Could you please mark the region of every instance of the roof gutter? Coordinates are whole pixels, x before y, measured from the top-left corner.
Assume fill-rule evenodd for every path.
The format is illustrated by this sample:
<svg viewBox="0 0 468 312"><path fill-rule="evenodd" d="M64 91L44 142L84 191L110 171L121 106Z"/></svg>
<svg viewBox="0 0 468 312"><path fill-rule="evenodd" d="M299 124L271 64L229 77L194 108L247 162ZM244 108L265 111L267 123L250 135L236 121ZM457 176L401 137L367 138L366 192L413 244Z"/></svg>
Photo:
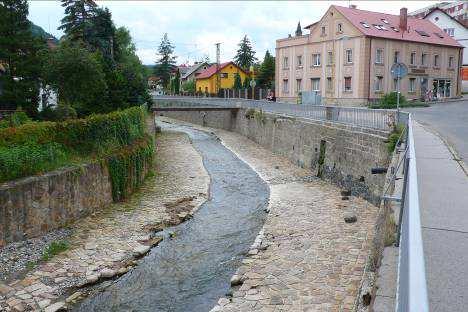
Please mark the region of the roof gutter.
<svg viewBox="0 0 468 312"><path fill-rule="evenodd" d="M369 53L368 70L368 102L370 101L370 97L371 83L371 74L370 76L371 68L372 50L372 37L369 37L370 41L369 49Z"/></svg>

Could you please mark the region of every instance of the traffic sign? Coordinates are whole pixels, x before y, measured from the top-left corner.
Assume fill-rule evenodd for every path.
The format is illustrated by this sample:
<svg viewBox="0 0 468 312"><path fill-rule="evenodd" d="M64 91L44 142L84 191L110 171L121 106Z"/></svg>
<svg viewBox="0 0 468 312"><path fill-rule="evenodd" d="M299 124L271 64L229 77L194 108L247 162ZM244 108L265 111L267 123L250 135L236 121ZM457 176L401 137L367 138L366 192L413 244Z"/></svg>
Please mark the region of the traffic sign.
<svg viewBox="0 0 468 312"><path fill-rule="evenodd" d="M391 73L393 78L401 78L405 77L408 73L408 69L406 65L403 63L396 63L392 65L391 69Z"/></svg>

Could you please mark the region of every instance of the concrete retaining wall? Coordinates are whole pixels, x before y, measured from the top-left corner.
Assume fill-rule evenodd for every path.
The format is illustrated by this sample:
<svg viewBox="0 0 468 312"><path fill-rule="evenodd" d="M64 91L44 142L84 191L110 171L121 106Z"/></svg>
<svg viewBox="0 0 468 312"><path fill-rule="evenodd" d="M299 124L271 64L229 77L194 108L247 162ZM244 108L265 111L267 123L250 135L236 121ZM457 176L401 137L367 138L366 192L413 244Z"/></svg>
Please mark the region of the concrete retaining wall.
<svg viewBox="0 0 468 312"><path fill-rule="evenodd" d="M2 184L0 188L0 246L10 242L17 241L41 235L49 231L63 226L95 211L112 202L112 193L108 170L99 164L90 164L80 167L68 168L47 173L43 175L30 177Z"/></svg>
<svg viewBox="0 0 468 312"><path fill-rule="evenodd" d="M273 152L286 157L299 166L311 169L314 175L319 172L320 146L325 144L325 155L323 165L321 170L323 179L328 180L346 189L350 189L353 195L361 196L378 205L385 178L385 175L371 175L371 168L388 166L389 156L385 141L387 136L381 131L330 122L288 117L245 109L241 109L235 115L228 111L217 112L205 111L192 112L194 111L165 112L161 115L201 125L233 131L243 135Z"/></svg>

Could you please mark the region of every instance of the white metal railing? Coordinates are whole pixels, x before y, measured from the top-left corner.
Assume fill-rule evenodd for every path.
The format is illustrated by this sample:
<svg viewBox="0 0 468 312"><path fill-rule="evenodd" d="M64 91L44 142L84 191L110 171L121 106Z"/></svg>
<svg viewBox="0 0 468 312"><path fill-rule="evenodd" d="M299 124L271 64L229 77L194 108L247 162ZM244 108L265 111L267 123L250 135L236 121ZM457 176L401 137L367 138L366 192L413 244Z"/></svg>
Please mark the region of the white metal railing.
<svg viewBox="0 0 468 312"><path fill-rule="evenodd" d="M384 109L373 109L350 107L326 106L303 105L273 102L261 100L239 99L207 98L181 97L156 97L153 101L159 105L165 105L200 106L204 105L229 106L260 109L266 112L277 113L299 117L306 118L331 121L350 124L387 131L391 131L394 127L396 120L396 111Z"/></svg>
<svg viewBox="0 0 468 312"><path fill-rule="evenodd" d="M404 172L405 177L401 201L402 205L400 211L399 234L399 252L397 289L395 311L398 312L425 312L429 311L427 292L427 286L425 272L425 265L421 230L420 211L416 162L411 114L408 114L407 125L407 132Z"/></svg>

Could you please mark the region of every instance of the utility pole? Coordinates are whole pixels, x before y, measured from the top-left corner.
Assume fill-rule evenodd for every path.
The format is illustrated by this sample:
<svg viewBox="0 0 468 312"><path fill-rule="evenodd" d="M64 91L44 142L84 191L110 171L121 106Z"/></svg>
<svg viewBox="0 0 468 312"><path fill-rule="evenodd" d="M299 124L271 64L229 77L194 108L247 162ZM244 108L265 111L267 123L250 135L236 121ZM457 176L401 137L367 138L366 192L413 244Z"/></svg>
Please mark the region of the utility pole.
<svg viewBox="0 0 468 312"><path fill-rule="evenodd" d="M221 83L220 78L220 72L219 74L220 66L220 44L222 43L216 43L216 81L216 93L218 93L219 92Z"/></svg>

